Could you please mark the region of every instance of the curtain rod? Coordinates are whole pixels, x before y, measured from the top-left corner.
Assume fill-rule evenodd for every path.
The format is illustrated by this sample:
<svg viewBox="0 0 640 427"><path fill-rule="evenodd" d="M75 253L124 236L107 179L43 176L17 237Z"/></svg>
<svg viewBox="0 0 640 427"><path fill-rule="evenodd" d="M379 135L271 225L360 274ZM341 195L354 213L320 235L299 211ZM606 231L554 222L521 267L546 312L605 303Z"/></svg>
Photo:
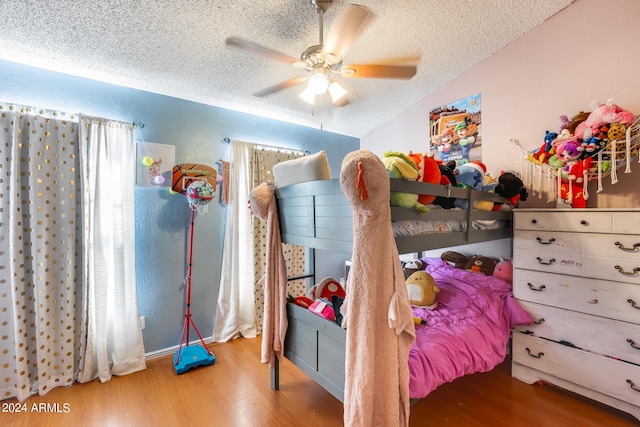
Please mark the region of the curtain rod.
<svg viewBox="0 0 640 427"><path fill-rule="evenodd" d="M292 148L282 147L272 146L264 144L253 144L259 147L268 149L279 150L300 151L304 152L306 155L311 154L310 150L305 150ZM228 144L232 141L227 137L224 137L221 141L223 143Z"/></svg>

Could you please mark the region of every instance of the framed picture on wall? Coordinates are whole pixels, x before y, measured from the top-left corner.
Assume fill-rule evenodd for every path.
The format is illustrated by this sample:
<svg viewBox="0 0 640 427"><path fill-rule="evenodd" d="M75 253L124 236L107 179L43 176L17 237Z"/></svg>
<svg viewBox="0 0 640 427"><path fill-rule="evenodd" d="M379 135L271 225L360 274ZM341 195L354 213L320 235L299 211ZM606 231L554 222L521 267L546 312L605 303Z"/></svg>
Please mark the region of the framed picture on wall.
<svg viewBox="0 0 640 427"><path fill-rule="evenodd" d="M172 170L175 160L175 146L148 142L136 142L136 185L144 187L170 187Z"/></svg>

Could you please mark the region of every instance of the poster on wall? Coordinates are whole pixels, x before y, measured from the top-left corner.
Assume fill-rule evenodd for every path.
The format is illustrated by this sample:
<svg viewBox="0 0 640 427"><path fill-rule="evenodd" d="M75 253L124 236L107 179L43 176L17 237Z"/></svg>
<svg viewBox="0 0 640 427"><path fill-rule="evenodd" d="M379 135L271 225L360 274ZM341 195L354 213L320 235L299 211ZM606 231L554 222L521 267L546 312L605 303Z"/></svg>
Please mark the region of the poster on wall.
<svg viewBox="0 0 640 427"><path fill-rule="evenodd" d="M169 187L171 184L171 179L172 169L175 162L175 146L148 142L147 142L136 142L136 185L146 187Z"/></svg>
<svg viewBox="0 0 640 427"><path fill-rule="evenodd" d="M480 93L433 109L430 113L430 150L434 157L446 163L454 160L458 165L474 160L481 161L481 110Z"/></svg>

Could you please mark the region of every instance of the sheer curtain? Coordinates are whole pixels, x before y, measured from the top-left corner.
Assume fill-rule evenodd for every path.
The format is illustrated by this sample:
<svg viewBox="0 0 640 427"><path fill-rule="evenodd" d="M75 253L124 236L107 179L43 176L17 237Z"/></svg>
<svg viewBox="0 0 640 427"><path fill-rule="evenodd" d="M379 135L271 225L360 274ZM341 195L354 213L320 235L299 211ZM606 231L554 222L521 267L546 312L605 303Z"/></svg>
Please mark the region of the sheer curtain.
<svg viewBox="0 0 640 427"><path fill-rule="evenodd" d="M134 204L134 193L136 162L132 124L91 117L82 116L80 130L80 157L82 180L83 225L86 243L83 248L83 277L87 316L87 343L81 382L89 381L97 377L103 382L110 380L111 375L122 375L145 369L143 340L140 326L135 275Z"/></svg>
<svg viewBox="0 0 640 427"><path fill-rule="evenodd" d="M122 123L83 118L80 126L77 115L0 103L0 400L13 397L23 400L35 393L45 394L54 387L97 377L104 381L112 374L123 374L144 368L144 354L138 321L133 248L133 196L134 150L131 127Z"/></svg>
<svg viewBox="0 0 640 427"><path fill-rule="evenodd" d="M268 147L237 141L231 141L231 148L229 200L223 249L222 272L214 326L212 336L214 342L223 342L239 337L253 338L262 332L262 323L264 307L264 292L258 281L264 275L266 223L250 215L247 204L250 191L262 182L273 181L272 168L277 163L302 156L303 152ZM285 244L283 249L289 277L302 275L306 270L305 255L305 248ZM303 295L305 291L305 284L303 280L289 282L288 292L293 295Z"/></svg>
<svg viewBox="0 0 640 427"><path fill-rule="evenodd" d="M221 271L221 279L212 337L214 342L225 342L240 336L252 338L257 335L254 289L254 266L251 261L254 257L254 247L251 235L251 219L247 204L249 192L252 188L251 173L251 163L254 144L237 141L231 141L231 147L229 197L226 216L226 223Z"/></svg>

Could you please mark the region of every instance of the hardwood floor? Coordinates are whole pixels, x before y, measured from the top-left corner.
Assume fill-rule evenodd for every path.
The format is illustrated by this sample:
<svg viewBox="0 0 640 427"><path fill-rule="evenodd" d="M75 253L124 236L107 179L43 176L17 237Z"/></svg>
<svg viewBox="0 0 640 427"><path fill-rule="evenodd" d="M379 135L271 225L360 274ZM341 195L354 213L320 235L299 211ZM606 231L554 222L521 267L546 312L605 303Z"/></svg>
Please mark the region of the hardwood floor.
<svg viewBox="0 0 640 427"><path fill-rule="evenodd" d="M192 427L207 426L260 426L329 427L342 425L342 404L312 381L288 360L281 367L281 391L270 390L270 373L268 367L259 363L260 343L259 339L240 339L227 343L219 343L209 346L217 358L214 365L197 368L180 375L175 374L170 356L149 361L147 370L126 376L113 378L110 382L102 384L97 381L54 389L44 396L33 396L24 402L25 413L0 413L0 426L58 426L188 426ZM411 407L411 426L504 426L549 427L560 426L597 427L608 426L623 427L640 425L634 417L551 386L528 385L510 377L510 364L508 360L493 371L464 377L442 386ZM1 401L3 411L16 400Z"/></svg>

